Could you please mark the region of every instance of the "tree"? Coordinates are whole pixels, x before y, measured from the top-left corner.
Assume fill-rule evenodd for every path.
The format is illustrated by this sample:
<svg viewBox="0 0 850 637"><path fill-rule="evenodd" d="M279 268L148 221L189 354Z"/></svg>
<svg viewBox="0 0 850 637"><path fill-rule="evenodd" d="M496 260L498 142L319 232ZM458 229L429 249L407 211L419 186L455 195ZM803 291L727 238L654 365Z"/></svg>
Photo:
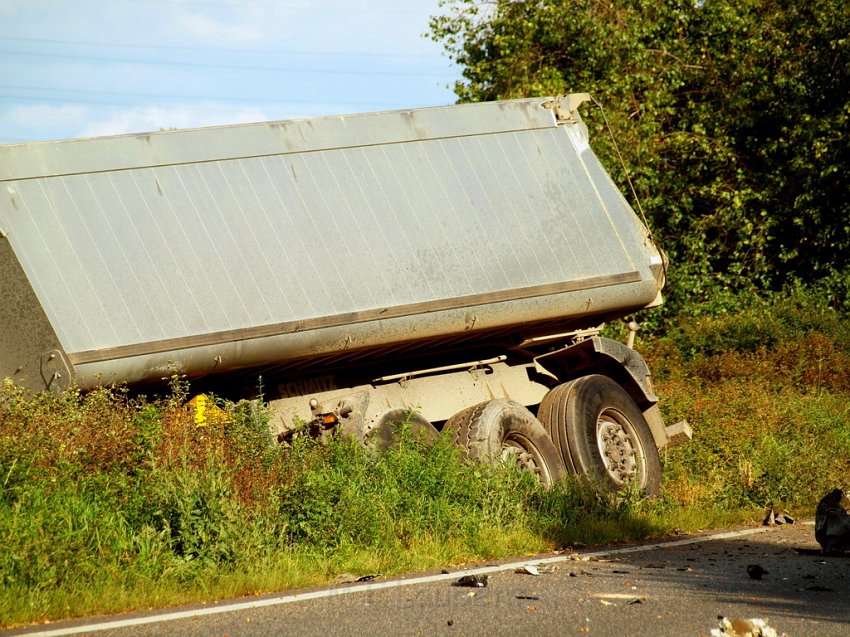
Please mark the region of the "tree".
<svg viewBox="0 0 850 637"><path fill-rule="evenodd" d="M850 283L850 14L847 0L814 0L804 3L779 0L557 0L517 1L447 0L444 14L431 19L431 35L463 69L463 79L454 88L461 101L491 100L587 91L602 104L650 223L677 269L671 285L674 306L713 299L721 290L777 289L792 280L828 282L835 301L846 301ZM617 159L600 112L592 108L585 114L598 155L625 191L625 174Z"/></svg>

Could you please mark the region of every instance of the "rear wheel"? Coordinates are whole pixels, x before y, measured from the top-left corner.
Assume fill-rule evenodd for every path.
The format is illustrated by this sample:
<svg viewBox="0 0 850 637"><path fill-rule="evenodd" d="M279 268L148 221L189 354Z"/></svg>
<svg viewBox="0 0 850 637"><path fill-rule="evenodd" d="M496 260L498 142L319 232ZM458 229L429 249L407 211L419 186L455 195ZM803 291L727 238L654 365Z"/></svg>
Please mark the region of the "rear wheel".
<svg viewBox="0 0 850 637"><path fill-rule="evenodd" d="M551 438L555 441L568 469L572 472L585 475L602 489L614 491L633 485L649 496L660 494L661 470L657 448L649 426L639 408L622 387L606 376L591 375L560 385L549 392L541 403L538 413Z"/></svg>
<svg viewBox="0 0 850 637"><path fill-rule="evenodd" d="M467 457L489 464L504 462L516 463L519 467L537 476L544 488L548 488L563 479L565 472L560 456L541 423L525 407L514 401L506 399L497 399L481 403L460 412L446 422L443 431L451 436Z"/></svg>
<svg viewBox="0 0 850 637"><path fill-rule="evenodd" d="M413 439L427 445L437 440L439 433L432 423L416 412L398 408L387 411L374 423L366 426L363 435L363 442L368 446L372 446L385 450L395 445L398 439L398 435L402 428L409 428Z"/></svg>

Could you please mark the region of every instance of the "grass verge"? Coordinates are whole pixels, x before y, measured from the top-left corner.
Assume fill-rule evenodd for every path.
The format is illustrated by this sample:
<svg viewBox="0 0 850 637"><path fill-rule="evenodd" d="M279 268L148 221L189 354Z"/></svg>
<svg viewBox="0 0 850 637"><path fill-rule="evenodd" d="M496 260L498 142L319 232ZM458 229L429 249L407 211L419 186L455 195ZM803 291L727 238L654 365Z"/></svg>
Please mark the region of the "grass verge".
<svg viewBox="0 0 850 637"><path fill-rule="evenodd" d="M757 304L738 313L691 322L645 344L668 422L687 417L696 432L691 444L664 453L665 496L646 501L627 491L612 499L600 497L575 481L543 493L528 476L506 467L491 468L463 463L447 440L426 448L407 435L390 451L378 454L338 439L325 448L299 437L288 450L270 443L264 411L234 405L231 419L199 427L185 406L186 388L176 378L171 396L156 400L133 398L120 389L106 388L85 394L31 395L7 382L0 392L0 581L0 625L193 602L325 583L341 573L389 575L576 545L628 540L756 520L771 505L809 516L823 492L843 484L850 469L850 330L844 316L790 299L783 303Z"/></svg>

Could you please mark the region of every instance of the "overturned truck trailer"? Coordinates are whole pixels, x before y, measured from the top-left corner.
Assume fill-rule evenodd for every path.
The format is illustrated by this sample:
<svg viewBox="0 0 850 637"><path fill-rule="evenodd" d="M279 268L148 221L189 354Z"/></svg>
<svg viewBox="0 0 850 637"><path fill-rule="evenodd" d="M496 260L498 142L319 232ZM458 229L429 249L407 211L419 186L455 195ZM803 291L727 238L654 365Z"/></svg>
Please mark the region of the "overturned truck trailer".
<svg viewBox="0 0 850 637"><path fill-rule="evenodd" d="M550 484L566 472L585 474L614 489L633 482L649 493L660 489L658 450L687 438L687 424L664 427L646 363L630 346L598 336L598 325L660 303L665 271L662 253L592 153L576 106L588 96L569 96L7 146L0 147L0 264L4 291L0 311L0 375L35 389L59 391L72 384L84 389L111 383L138 384L158 380L177 369L191 377L212 379L225 391L264 375L281 438L299 421L319 434L340 429L366 442L386 443L400 418L429 434L439 427L450 432L469 455L489 462L512 458Z"/></svg>

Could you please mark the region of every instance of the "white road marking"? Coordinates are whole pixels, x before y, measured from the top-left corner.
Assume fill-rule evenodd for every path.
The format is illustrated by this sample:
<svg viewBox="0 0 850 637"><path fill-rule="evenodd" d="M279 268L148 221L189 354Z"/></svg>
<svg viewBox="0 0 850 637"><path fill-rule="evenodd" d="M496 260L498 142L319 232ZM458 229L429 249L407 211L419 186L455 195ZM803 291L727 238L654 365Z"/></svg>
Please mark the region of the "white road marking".
<svg viewBox="0 0 850 637"><path fill-rule="evenodd" d="M245 602L230 603L217 606L181 611L164 612L160 614L39 631L22 633L29 637L55 637L87 633L194 618L325 598L355 593L437 582L455 580L464 575L490 574L513 570L528 564L553 564L587 558L599 558L695 544L712 541L738 538L770 531L780 527L760 527L694 537L673 541L543 558L456 571L450 573L376 582L281 596Z"/></svg>

